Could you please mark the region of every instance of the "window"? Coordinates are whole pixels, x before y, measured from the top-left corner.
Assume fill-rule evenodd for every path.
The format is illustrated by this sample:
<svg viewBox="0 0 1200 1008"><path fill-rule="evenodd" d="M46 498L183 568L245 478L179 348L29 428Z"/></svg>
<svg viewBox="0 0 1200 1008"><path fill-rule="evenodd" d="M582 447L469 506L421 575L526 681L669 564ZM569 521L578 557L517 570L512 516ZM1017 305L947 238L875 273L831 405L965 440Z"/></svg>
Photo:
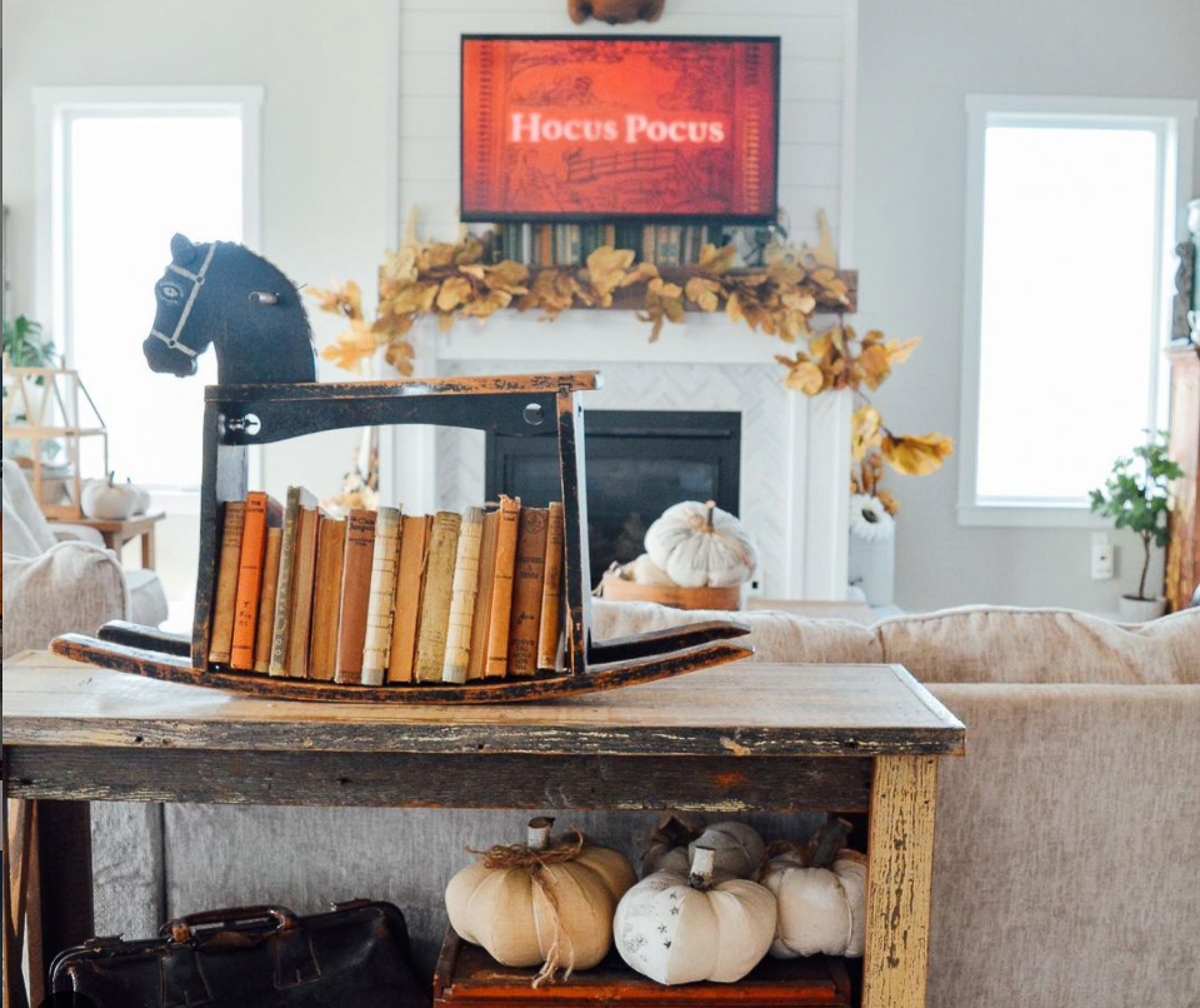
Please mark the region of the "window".
<svg viewBox="0 0 1200 1008"><path fill-rule="evenodd" d="M965 258L963 416L959 521L965 524L1086 524L1088 490L1102 482L1114 458L1143 439L1146 428L1160 425L1159 360L1168 332L1179 196L1190 188L1191 138L1196 106L1193 102L973 97L968 99L967 225Z"/></svg>
<svg viewBox="0 0 1200 1008"><path fill-rule="evenodd" d="M211 350L200 359L198 375L185 380L150 373L140 350L154 316L153 286L170 259L169 240L178 231L197 241L216 239L257 243L257 131L259 94L258 89L95 89L39 89L40 150L49 196L42 275L50 280L41 305L70 366L78 370L108 428L110 465L119 476L159 490L195 490L201 471L203 385L216 381L216 360Z"/></svg>

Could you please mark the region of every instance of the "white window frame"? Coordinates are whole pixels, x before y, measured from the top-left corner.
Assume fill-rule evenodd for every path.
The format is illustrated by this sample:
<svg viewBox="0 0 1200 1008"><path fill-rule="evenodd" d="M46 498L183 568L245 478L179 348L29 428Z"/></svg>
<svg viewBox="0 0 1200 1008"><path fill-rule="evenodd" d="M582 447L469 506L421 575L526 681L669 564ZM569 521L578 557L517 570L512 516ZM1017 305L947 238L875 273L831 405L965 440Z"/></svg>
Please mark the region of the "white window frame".
<svg viewBox="0 0 1200 1008"><path fill-rule="evenodd" d="M67 235L64 210L67 200L64 158L66 132L75 119L91 115L210 115L221 112L238 114L242 125L242 242L252 248L261 248L261 111L265 90L260 86L70 86L66 87L33 87L32 97L35 108L34 137L35 205L35 302L38 318L43 319L70 366L73 357L66 278ZM198 490L155 491L154 506L173 514L199 514ZM262 483L262 451L252 446L249 455L251 481ZM146 277L148 291L156 278ZM168 255L164 236L164 266Z"/></svg>
<svg viewBox="0 0 1200 1008"><path fill-rule="evenodd" d="M1160 339L1151 347L1150 387L1147 391L1147 426L1159 427L1166 420L1165 369L1159 365L1169 337L1175 265L1173 247L1185 234L1186 203L1191 193L1194 128L1198 105L1192 100L998 95L975 94L966 96L967 134L961 418L959 444L958 523L965 526L1000 526L1106 528L1108 524L1083 505L1064 503L1058 506L1043 500L1027 505L990 505L979 501L976 494L978 451L983 270L983 233L985 137L988 126L1039 126L1131 128L1152 130L1156 138L1159 168L1159 204L1165 207L1157 233L1155 271L1160 280L1160 292L1155 301L1153 326Z"/></svg>

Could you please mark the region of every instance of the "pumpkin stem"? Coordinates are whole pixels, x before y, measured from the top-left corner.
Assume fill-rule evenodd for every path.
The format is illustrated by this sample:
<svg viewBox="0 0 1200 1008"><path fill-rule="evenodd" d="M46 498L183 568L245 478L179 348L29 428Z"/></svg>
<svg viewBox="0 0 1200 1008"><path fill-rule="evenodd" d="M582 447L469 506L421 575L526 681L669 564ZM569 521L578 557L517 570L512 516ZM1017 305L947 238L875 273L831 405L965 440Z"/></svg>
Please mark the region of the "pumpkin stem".
<svg viewBox="0 0 1200 1008"><path fill-rule="evenodd" d="M529 821L527 829L527 846L532 850L545 850L549 845L552 826L555 820L551 817L535 817Z"/></svg>
<svg viewBox="0 0 1200 1008"><path fill-rule="evenodd" d="M805 864L811 867L827 867L833 863L840 850L844 848L853 827L850 823L832 813L827 813L825 821L801 848L801 855Z"/></svg>
<svg viewBox="0 0 1200 1008"><path fill-rule="evenodd" d="M115 470L108 473L107 482L110 487L114 485L115 479Z"/></svg>
<svg viewBox="0 0 1200 1008"><path fill-rule="evenodd" d="M715 848L700 846L695 846L693 850L688 883L693 888L704 890L711 887L715 865Z"/></svg>

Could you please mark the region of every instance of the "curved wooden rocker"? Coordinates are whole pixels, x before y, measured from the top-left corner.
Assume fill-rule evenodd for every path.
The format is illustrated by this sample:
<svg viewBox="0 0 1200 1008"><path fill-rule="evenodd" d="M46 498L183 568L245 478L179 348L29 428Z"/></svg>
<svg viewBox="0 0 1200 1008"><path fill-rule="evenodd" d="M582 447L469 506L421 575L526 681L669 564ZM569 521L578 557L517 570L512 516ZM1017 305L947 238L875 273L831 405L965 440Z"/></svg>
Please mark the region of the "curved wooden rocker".
<svg viewBox="0 0 1200 1008"><path fill-rule="evenodd" d="M754 649L728 642L750 631L735 621L714 621L606 641L592 641L581 392L601 387L597 371L342 383L316 383L310 331L300 298L282 273L248 249L220 242L197 246L178 234L172 241L172 262L156 287L159 309L144 349L152 369L184 376L196 371L196 358L211 344L216 345L220 384L205 388L203 476L200 497L200 545L193 632L189 639L122 622L109 623L94 637L70 634L54 639L51 650L65 657L147 677L275 698L356 702L432 703L483 703L550 698L648 682L748 657ZM552 430L557 440L564 522L565 645L562 670L533 676L477 680L462 684L422 682L367 686L238 671L208 662L222 507L247 495L249 447L333 429L388 424L446 425L525 436Z"/></svg>

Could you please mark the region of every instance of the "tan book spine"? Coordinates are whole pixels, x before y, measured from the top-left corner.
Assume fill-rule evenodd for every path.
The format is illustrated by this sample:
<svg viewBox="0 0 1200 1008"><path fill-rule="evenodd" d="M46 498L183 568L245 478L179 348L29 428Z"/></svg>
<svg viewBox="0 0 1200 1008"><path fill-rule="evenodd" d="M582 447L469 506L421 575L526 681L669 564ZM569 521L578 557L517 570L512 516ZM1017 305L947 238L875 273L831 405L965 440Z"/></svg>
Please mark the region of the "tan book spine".
<svg viewBox="0 0 1200 1008"><path fill-rule="evenodd" d="M319 521L308 667L309 678L332 681L335 673L340 616L342 570L347 524L342 520L322 515Z"/></svg>
<svg viewBox="0 0 1200 1008"><path fill-rule="evenodd" d="M234 612L234 621L229 664L233 669L250 670L253 664L254 648L266 542L268 495L260 490L247 493Z"/></svg>
<svg viewBox="0 0 1200 1008"><path fill-rule="evenodd" d="M415 672L417 681L441 681L445 656L454 571L461 516L453 512L441 511L434 516L431 532L416 651Z"/></svg>
<svg viewBox="0 0 1200 1008"><path fill-rule="evenodd" d="M402 525L400 510L389 507L381 507L376 518L374 546L369 591L366 628L363 652L361 682L366 685L382 685L388 667L395 593L397 556Z"/></svg>
<svg viewBox="0 0 1200 1008"><path fill-rule="evenodd" d="M267 528L266 548L263 570L263 581L260 596L254 655L253 670L260 673L267 673L269 668L279 574L281 548L283 531L281 527Z"/></svg>
<svg viewBox="0 0 1200 1008"><path fill-rule="evenodd" d="M428 516L404 516L402 525L391 643L387 678L387 682L411 682L414 678L416 646L432 517Z"/></svg>
<svg viewBox="0 0 1200 1008"><path fill-rule="evenodd" d="M236 594L240 563L240 554L243 536L246 505L244 501L225 502L223 509L221 541L210 622L208 662L219 664L229 664L231 656L231 649L234 627Z"/></svg>
<svg viewBox="0 0 1200 1008"><path fill-rule="evenodd" d="M497 534L485 673L486 678L498 678L507 675L509 632L513 591L513 580L521 506L520 501L501 494Z"/></svg>
<svg viewBox="0 0 1200 1008"><path fill-rule="evenodd" d="M352 509L348 514L341 596L341 621L337 648L336 681L343 683L360 683L365 639L372 565L373 561L376 512L365 509Z"/></svg>
<svg viewBox="0 0 1200 1008"><path fill-rule="evenodd" d="M562 602L562 582L565 528L562 502L551 502L549 506L545 560L537 651L537 669L542 670L552 670L556 669Z"/></svg>
<svg viewBox="0 0 1200 1008"><path fill-rule="evenodd" d="M268 671L271 676L287 676L290 635L292 619L292 588L294 580L296 547L299 533L301 513L304 506L316 506L315 498L302 487L289 487L285 507L274 615L272 622L272 638Z"/></svg>
<svg viewBox="0 0 1200 1008"><path fill-rule="evenodd" d="M482 508L474 507L469 509L463 517L459 533L452 587L445 656L442 672L443 681L453 683L465 683L467 676L474 613L478 592L483 513Z"/></svg>
<svg viewBox="0 0 1200 1008"><path fill-rule="evenodd" d="M497 532L500 512L492 511L483 515L479 568L479 585L472 625L467 673L467 681L482 679L485 674L492 593L494 578Z"/></svg>
<svg viewBox="0 0 1200 1008"><path fill-rule="evenodd" d="M536 674L538 638L544 577L547 540L548 508L523 508L521 512L513 579L513 593L511 611L508 668L511 675L528 676Z"/></svg>
<svg viewBox="0 0 1200 1008"><path fill-rule="evenodd" d="M316 560L321 513L316 507L302 507L299 519L295 552L295 568L293 574L288 637L286 673L290 677L307 678L315 580Z"/></svg>

